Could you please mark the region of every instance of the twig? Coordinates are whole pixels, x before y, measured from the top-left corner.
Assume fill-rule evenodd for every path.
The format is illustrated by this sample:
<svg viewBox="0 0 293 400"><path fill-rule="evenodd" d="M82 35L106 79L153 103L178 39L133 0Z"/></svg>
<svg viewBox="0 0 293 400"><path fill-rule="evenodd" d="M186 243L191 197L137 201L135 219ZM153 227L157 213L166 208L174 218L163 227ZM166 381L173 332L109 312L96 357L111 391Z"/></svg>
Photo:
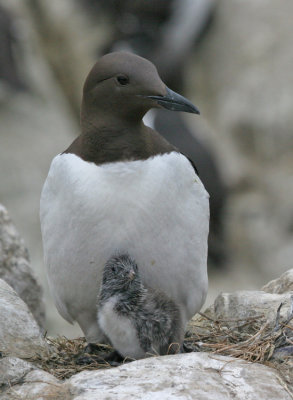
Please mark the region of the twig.
<svg viewBox="0 0 293 400"><path fill-rule="evenodd" d="M276 318L275 322L275 326L273 330L275 332L280 329L280 323L279 325L280 315L280 311L283 306L283 302L281 302L277 310Z"/></svg>
<svg viewBox="0 0 293 400"><path fill-rule="evenodd" d="M226 348L216 351L217 354L219 351L223 351L237 347L242 347L250 343L251 342L255 341L255 340L265 329L268 325L268 321L266 324L264 324L262 328L254 335L248 339L241 343L237 343L229 346L226 346Z"/></svg>
<svg viewBox="0 0 293 400"><path fill-rule="evenodd" d="M210 321L215 322L213 323L217 322L215 320L204 313L200 312L198 312L199 315L205 318Z"/></svg>

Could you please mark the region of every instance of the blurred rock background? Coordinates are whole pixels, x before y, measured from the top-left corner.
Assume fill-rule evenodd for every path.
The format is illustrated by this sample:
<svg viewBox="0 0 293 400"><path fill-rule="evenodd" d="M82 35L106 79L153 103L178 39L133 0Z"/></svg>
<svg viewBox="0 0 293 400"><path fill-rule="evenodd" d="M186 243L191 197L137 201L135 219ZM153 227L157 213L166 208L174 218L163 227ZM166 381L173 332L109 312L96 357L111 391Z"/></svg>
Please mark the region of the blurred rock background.
<svg viewBox="0 0 293 400"><path fill-rule="evenodd" d="M8 210L29 249L32 267L45 289L47 319L46 326L50 334L64 334L72 338L79 334L79 329L66 323L56 312L47 287L42 258L42 248L38 216L40 192L53 156L65 149L79 132L78 117L82 86L85 77L98 56L109 49L130 44L132 48L143 47L147 56L155 61L161 73L172 89L181 90L201 109L201 117L182 115L183 122L207 153L218 171L217 182L221 181L220 190L213 185L214 197L221 191L224 203L221 215L221 229L212 245L224 254L221 260L210 259L210 288L207 305L222 291L232 291L238 289L257 289L293 266L293 73L292 21L293 3L289 0L240 1L162 0L121 1L85 0L0 0L0 201Z"/></svg>

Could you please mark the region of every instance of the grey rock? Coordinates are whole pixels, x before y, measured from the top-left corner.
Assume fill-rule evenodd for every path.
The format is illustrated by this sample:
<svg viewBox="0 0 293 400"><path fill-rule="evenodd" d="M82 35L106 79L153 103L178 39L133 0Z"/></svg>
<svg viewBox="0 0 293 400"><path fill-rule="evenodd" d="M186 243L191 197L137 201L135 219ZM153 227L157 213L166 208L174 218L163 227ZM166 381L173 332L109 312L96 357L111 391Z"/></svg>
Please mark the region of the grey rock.
<svg viewBox="0 0 293 400"><path fill-rule="evenodd" d="M6 386L13 385L22 381L26 374L32 370L36 368L32 364L28 362L15 357L7 357L0 359L0 388Z"/></svg>
<svg viewBox="0 0 293 400"><path fill-rule="evenodd" d="M111 399L127 400L131 398L148 399L193 399L222 400L235 399L242 400L276 399L289 400L291 397L281 384L279 378L274 370L262 365L250 363L228 357L210 355L206 353L191 353L151 358L130 363L111 370L81 372L68 380L74 400Z"/></svg>
<svg viewBox="0 0 293 400"><path fill-rule="evenodd" d="M268 293L274 293L281 294L289 292L293 292L293 269L290 269L284 273L278 278L269 282L264 286L263 286L262 290Z"/></svg>
<svg viewBox="0 0 293 400"><path fill-rule="evenodd" d="M0 278L4 280L17 292L20 297L28 306L28 307L41 327L44 323L45 313L43 301L43 295L42 290L35 277L33 271L30 266L28 252L5 207L0 204Z"/></svg>
<svg viewBox="0 0 293 400"><path fill-rule="evenodd" d="M29 358L39 354L45 353L48 351L48 347L41 335L40 329L32 314L25 303L19 298L17 294L5 281L0 279L0 350L6 355L22 358Z"/></svg>
<svg viewBox="0 0 293 400"><path fill-rule="evenodd" d="M286 319L289 315L291 308L291 297L293 293L275 294L268 293L261 291L237 291L233 293L221 293L216 299L213 306L209 309L213 311L216 318L225 319L242 319L244 320L251 317L263 316L272 326L275 322L278 308L282 302L283 305L280 311L280 317Z"/></svg>
<svg viewBox="0 0 293 400"><path fill-rule="evenodd" d="M43 399L62 400L69 400L73 399L69 391L68 385L64 384L60 381L50 374L44 371L38 370L34 370L28 373L27 373L23 380L23 384L17 384L10 387L3 391L2 396L0 393L0 400L18 400L22 399L27 400L39 400Z"/></svg>
<svg viewBox="0 0 293 400"><path fill-rule="evenodd" d="M280 400L288 400L292 398L274 369L262 365L254 364L224 356L215 356L204 353L190 353L171 356L154 357L125 364L117 368L82 372L75 375L63 383L44 371L36 370L27 373L23 379L25 384L17 384L7 390L0 396L0 400L17 399L26 399L35 400L45 398L51 398L55 400L96 400L117 399L121 400L138 399L167 400L188 399L227 400L233 399L244 400L257 400L261 399Z"/></svg>

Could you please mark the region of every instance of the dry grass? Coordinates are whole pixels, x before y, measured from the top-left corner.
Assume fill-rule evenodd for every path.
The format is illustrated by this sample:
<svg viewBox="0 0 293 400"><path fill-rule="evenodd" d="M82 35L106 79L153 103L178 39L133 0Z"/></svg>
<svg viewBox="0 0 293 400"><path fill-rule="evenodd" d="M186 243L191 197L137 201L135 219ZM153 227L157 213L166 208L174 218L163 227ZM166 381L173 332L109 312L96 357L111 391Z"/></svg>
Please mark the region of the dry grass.
<svg viewBox="0 0 293 400"><path fill-rule="evenodd" d="M285 321L280 321L280 306L277 312L275 325L273 326L266 322L263 316L254 317L243 320L216 320L200 312L191 322L185 340L185 345L192 351L201 351L230 356L252 362L262 363L276 368L280 373L284 382L293 390L293 355L277 359L275 350L293 345L293 315ZM53 338L46 338L53 352L46 357L37 357L32 360L43 369L60 379L66 379L79 372L86 370L94 370L104 368L109 368L114 366L103 359L113 350L110 346L101 346L100 352L87 358L87 364L81 362L85 355L84 351L86 343L83 338L71 340L64 337Z"/></svg>
<svg viewBox="0 0 293 400"><path fill-rule="evenodd" d="M244 319L234 320L213 319L208 315L201 313L195 318L191 322L189 326L190 329L185 339L185 343L195 350L230 356L251 362L261 363L277 369L286 384L293 390L293 316L292 312L286 320L280 321L280 314L281 304L276 314L276 320L274 326L265 320L263 315L256 317ZM292 351L287 356L280 354L280 350L286 348Z"/></svg>
<svg viewBox="0 0 293 400"><path fill-rule="evenodd" d="M197 345L200 350L234 357L253 362L264 362L270 359L275 349L275 341L283 334L280 332L275 332L269 327L268 323L264 323L262 317L249 318L245 320L214 320L201 313L199 318L192 324L192 333L189 333L185 341L193 346Z"/></svg>
<svg viewBox="0 0 293 400"><path fill-rule="evenodd" d="M85 338L69 339L63 336L62 337L52 338L45 338L51 349L51 353L46 356L38 356L30 360L42 369L52 374L59 379L66 379L79 372L86 370L94 370L104 368L109 368L112 366L102 358L109 353L113 350L110 346L105 345L101 345L101 355L100 357L93 355L87 359L86 364L81 361L86 355L84 350L86 345Z"/></svg>

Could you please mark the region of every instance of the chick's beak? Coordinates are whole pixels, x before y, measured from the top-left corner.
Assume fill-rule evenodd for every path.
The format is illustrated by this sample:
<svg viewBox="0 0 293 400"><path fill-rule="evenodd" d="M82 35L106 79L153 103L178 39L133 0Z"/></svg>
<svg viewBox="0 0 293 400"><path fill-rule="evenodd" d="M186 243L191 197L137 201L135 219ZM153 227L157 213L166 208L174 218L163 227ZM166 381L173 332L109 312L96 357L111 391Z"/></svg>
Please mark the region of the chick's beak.
<svg viewBox="0 0 293 400"><path fill-rule="evenodd" d="M132 281L134 279L135 275L135 273L133 269L129 271L129 275L127 276L129 276L129 280Z"/></svg>

